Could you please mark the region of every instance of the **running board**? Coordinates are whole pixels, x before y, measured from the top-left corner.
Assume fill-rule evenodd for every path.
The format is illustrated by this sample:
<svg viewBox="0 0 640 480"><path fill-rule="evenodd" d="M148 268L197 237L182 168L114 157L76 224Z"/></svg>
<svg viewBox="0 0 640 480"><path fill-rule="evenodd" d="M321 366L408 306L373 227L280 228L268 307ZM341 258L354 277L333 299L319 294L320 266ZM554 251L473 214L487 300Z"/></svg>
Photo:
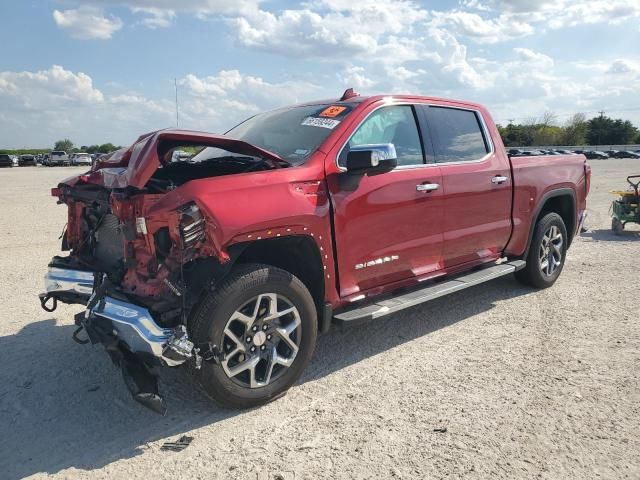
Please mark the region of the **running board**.
<svg viewBox="0 0 640 480"><path fill-rule="evenodd" d="M416 305L427 302L446 295L463 290L469 287L483 283L493 279L513 273L525 267L526 262L521 259L500 264L465 273L452 279L433 284L427 287L382 300L335 314L332 321L339 325L354 325L397 312Z"/></svg>

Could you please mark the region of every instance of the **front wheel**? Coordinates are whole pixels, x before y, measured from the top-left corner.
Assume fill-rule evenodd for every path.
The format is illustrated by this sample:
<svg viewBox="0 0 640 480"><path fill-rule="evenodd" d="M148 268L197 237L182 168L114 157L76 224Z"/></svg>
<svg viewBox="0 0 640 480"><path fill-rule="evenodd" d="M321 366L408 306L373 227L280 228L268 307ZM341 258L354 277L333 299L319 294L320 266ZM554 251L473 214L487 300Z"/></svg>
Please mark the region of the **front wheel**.
<svg viewBox="0 0 640 480"><path fill-rule="evenodd" d="M211 399L224 406L238 408L247 408L263 404L284 395L300 376L312 357L317 335L317 314L313 298L303 283L290 273L275 267L257 264L249 264L236 267L222 284L206 296L195 312L190 323L191 337L196 345L211 343L217 346L222 355L218 362L203 362L201 369L190 368L195 379Z"/></svg>
<svg viewBox="0 0 640 480"><path fill-rule="evenodd" d="M568 240L566 228L562 217L555 213L548 213L537 222L534 233L526 260L526 267L515 274L517 279L523 283L538 288L547 288L553 285L559 276L564 266Z"/></svg>

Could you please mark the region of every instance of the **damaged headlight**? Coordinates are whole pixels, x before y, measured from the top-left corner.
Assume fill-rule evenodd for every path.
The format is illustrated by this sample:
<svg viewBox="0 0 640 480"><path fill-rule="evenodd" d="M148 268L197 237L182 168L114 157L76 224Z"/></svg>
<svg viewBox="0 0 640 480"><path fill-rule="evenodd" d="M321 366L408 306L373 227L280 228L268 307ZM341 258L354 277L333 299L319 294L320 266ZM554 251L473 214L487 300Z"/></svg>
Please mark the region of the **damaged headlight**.
<svg viewBox="0 0 640 480"><path fill-rule="evenodd" d="M205 220L200 210L196 204L192 202L185 205L180 209L181 216L180 221L180 232L184 248L189 248L194 247L205 239Z"/></svg>

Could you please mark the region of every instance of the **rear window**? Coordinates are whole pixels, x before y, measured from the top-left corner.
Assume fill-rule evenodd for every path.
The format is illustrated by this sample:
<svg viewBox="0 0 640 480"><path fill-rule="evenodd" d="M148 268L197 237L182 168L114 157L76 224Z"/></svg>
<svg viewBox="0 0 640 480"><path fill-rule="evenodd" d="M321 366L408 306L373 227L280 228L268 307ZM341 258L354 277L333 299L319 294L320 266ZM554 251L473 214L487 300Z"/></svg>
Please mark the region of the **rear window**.
<svg viewBox="0 0 640 480"><path fill-rule="evenodd" d="M244 141L272 152L294 165L298 165L304 162L326 139L337 126L351 113L353 105L338 102L331 104L320 104L295 107L277 110L256 115L238 125L225 134L229 137Z"/></svg>
<svg viewBox="0 0 640 480"><path fill-rule="evenodd" d="M4 160L8 160L7 159L11 160L11 157L10 156L5 154L1 154L0 157L0 159Z"/></svg>
<svg viewBox="0 0 640 480"><path fill-rule="evenodd" d="M455 162L479 160L491 151L485 137L477 113L473 111L443 107L429 107L429 126L432 131L437 162Z"/></svg>
<svg viewBox="0 0 640 480"><path fill-rule="evenodd" d="M53 151L52 153L51 151L51 156L65 156L66 154L66 152L62 151Z"/></svg>

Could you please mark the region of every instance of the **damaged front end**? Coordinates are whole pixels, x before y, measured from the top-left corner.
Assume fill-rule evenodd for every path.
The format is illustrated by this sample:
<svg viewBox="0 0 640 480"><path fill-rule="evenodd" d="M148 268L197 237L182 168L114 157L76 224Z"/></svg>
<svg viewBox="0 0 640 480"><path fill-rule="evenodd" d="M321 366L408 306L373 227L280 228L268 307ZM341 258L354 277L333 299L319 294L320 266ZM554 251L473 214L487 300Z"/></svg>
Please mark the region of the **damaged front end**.
<svg viewBox="0 0 640 480"><path fill-rule="evenodd" d="M215 224L210 212L203 212L197 202L180 188L191 176L197 178L220 171L218 157L209 163L158 166L158 155L167 155L160 142L162 135L146 136L121 156L119 164L63 181L51 194L68 207L68 222L62 237L62 250L70 252L67 257L53 257L45 277L46 291L40 295L41 306L48 311L54 311L58 302L85 305L86 309L75 316L76 330L73 339L80 343L102 344L122 371L125 381L135 399L155 411L164 413L166 408L158 389L155 368L159 366L176 367L191 360L198 369L203 361L218 361L220 356L215 345L195 345L189 338L187 324L191 312L205 290L209 289L230 269L229 255L220 247ZM129 178L125 183L113 181L115 177ZM226 166L223 174L234 173L234 169ZM173 147L177 133L171 132ZM143 178L140 171L148 172Z"/></svg>
<svg viewBox="0 0 640 480"><path fill-rule="evenodd" d="M66 303L78 303L86 305L86 310L75 315L75 322L78 327L72 338L79 343L103 344L114 363L121 368L125 383L137 401L163 415L167 409L159 392L154 366L179 366L195 356L200 363L199 349L190 341L184 323L169 327L159 325L147 308L133 303L123 296L104 274L62 267L61 257L55 257L45 277L46 292L40 295L42 306L48 311L54 310L58 301ZM82 331L86 333L86 339L79 338Z"/></svg>

